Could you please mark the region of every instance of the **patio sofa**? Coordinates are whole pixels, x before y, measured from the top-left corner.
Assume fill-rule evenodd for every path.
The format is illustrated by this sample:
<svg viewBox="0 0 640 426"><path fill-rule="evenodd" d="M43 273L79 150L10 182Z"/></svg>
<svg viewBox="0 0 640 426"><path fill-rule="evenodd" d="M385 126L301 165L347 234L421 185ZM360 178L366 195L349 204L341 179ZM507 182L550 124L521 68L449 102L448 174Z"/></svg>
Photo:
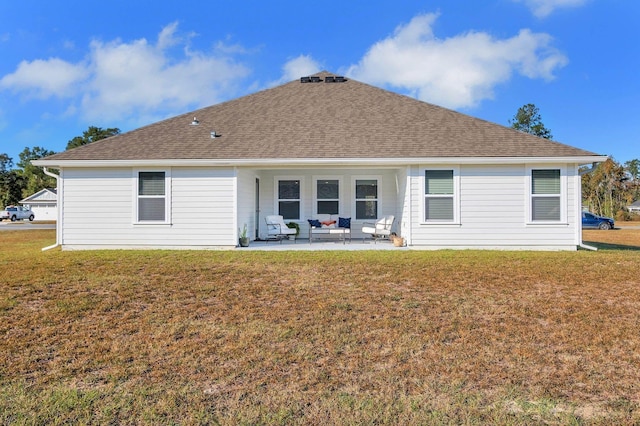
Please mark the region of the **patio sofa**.
<svg viewBox="0 0 640 426"><path fill-rule="evenodd" d="M338 215L319 214L313 219L308 219L309 225L309 243L311 244L315 236L316 239L333 235L338 235L345 245L347 237L351 243L351 218L345 218Z"/></svg>

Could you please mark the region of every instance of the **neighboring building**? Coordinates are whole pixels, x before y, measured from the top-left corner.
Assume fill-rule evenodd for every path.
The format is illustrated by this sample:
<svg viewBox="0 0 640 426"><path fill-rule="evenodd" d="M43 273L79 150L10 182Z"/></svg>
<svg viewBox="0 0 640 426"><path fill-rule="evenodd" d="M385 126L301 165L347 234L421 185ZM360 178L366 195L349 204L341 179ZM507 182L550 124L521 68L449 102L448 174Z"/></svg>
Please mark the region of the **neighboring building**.
<svg viewBox="0 0 640 426"><path fill-rule="evenodd" d="M23 205L29 205L35 217L35 220L57 220L57 189L45 188L34 194L18 202Z"/></svg>
<svg viewBox="0 0 640 426"><path fill-rule="evenodd" d="M640 200L638 200L628 206L628 208L629 212L636 213L640 213Z"/></svg>
<svg viewBox="0 0 640 426"><path fill-rule="evenodd" d="M396 216L393 231L405 238L409 247L429 249L451 248L573 250L581 243L581 182L579 166L604 161L607 157L521 132L355 81L323 73L159 122L32 162L40 166L59 169L58 190L59 201L58 242L66 249L123 248L233 248L238 244L238 229L247 223L251 239L265 236L265 215L280 214L300 225L302 238L307 234L309 219L322 212L351 218L353 245L361 235L362 224L387 214Z"/></svg>

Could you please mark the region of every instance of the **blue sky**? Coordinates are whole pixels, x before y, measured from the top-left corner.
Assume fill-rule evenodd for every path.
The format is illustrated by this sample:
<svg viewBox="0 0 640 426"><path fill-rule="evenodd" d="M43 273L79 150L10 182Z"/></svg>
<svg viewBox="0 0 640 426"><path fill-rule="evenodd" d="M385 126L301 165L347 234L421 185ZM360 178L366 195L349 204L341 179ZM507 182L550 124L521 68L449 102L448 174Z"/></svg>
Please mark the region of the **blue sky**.
<svg viewBox="0 0 640 426"><path fill-rule="evenodd" d="M534 102L556 141L614 157L620 163L640 157L640 80L638 76L640 28L640 2L633 0L486 0L299 2L275 0L264 2L112 0L108 2L23 0L0 2L0 153L8 153L16 163L23 148L38 146L58 152L90 126L117 127L126 131L175 115L259 91L323 69L506 126L521 105Z"/></svg>

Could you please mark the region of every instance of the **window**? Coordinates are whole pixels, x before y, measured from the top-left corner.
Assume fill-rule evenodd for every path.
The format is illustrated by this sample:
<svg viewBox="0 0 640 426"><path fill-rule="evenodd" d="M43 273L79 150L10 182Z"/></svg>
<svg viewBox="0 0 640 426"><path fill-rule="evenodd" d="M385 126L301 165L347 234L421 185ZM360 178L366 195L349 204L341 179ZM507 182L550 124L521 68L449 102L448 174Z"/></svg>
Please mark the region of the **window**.
<svg viewBox="0 0 640 426"><path fill-rule="evenodd" d="M317 214L339 214L340 210L339 207L340 199L339 192L339 180L335 179L318 179L316 182L316 206Z"/></svg>
<svg viewBox="0 0 640 426"><path fill-rule="evenodd" d="M364 220L377 219L378 215L378 204L379 200L378 189L378 179L355 179L355 202L356 206L355 211L356 212L355 216L356 220Z"/></svg>
<svg viewBox="0 0 640 426"><path fill-rule="evenodd" d="M301 180L286 180L282 179L277 181L278 207L278 214L283 216L284 219L295 220L300 220L301 190Z"/></svg>
<svg viewBox="0 0 640 426"><path fill-rule="evenodd" d="M137 222L166 222L166 192L165 171L151 171L149 172L138 172L138 179L137 204Z"/></svg>
<svg viewBox="0 0 640 426"><path fill-rule="evenodd" d="M425 177L424 192L425 196L424 211L424 218L425 222L453 222L455 218L454 193L454 170L425 170Z"/></svg>
<svg viewBox="0 0 640 426"><path fill-rule="evenodd" d="M562 217L561 212L561 174L559 169L531 169L531 219L533 222L542 221L560 221Z"/></svg>

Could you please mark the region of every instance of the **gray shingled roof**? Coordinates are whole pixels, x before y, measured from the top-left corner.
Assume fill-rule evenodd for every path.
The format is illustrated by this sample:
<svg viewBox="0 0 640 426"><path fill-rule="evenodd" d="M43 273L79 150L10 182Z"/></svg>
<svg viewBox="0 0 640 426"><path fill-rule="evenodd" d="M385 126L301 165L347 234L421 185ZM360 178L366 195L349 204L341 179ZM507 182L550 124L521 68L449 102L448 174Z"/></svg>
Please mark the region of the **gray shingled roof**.
<svg viewBox="0 0 640 426"><path fill-rule="evenodd" d="M327 72L316 74L324 81L317 83L303 83L298 80L270 89L191 112L46 158L47 160L148 160L195 159L210 160L372 158L488 157L567 157L592 156L597 154L519 132L510 128L492 123L349 79L341 83L326 83ZM190 125L195 116L200 125ZM211 131L221 136L212 140Z"/></svg>

